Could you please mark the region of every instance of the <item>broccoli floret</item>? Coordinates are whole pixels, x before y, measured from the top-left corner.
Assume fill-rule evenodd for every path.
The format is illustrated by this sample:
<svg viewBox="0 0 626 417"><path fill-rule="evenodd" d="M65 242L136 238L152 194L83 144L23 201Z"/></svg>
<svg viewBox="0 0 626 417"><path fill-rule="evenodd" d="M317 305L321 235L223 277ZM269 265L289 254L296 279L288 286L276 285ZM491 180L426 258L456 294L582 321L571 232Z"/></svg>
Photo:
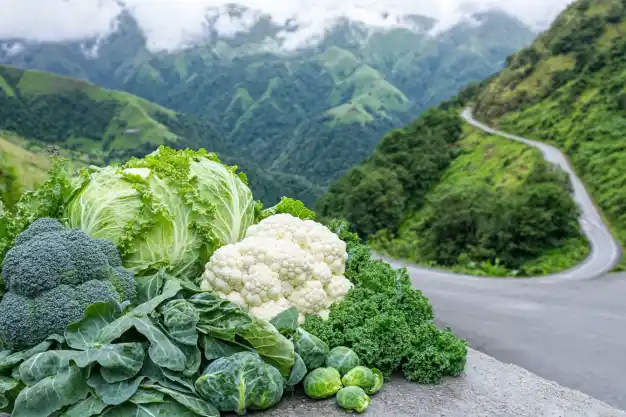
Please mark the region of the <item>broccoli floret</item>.
<svg viewBox="0 0 626 417"><path fill-rule="evenodd" d="M68 324L81 319L86 308L93 303L115 299L120 303L128 300L133 301L136 296L136 285L132 272L122 267L120 256L112 242L96 239L79 230L65 228L57 219L38 219L16 239L16 245L7 252L2 267L2 273L7 293L0 303L0 339L9 349L18 350L32 347L53 333L62 334Z"/></svg>

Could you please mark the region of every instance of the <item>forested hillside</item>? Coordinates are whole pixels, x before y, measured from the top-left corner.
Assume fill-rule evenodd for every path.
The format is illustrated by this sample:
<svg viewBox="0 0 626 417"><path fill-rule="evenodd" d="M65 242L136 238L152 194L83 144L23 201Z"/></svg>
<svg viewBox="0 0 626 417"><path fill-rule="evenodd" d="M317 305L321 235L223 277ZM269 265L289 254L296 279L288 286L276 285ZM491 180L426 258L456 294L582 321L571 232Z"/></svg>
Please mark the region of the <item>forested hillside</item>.
<svg viewBox="0 0 626 417"><path fill-rule="evenodd" d="M575 169L604 213L622 245L626 244L626 145L624 138L626 130L626 3L620 0L580 0L571 5L555 22L552 27L531 45L513 56L505 70L491 80L475 101L475 114L477 118L511 132L551 143L563 150L570 158ZM619 269L625 269L626 261L622 260Z"/></svg>
<svg viewBox="0 0 626 417"><path fill-rule="evenodd" d="M347 219L380 252L426 265L446 267L472 273L494 275L541 275L566 269L583 260L588 252L587 243L582 237L577 222L578 210L570 195L570 186L566 174L545 162L540 152L521 144L477 132L461 121L458 102L450 102L427 111L416 121L385 136L375 151L364 164L353 169L333 184L317 206L323 217L339 216Z"/></svg>
<svg viewBox="0 0 626 417"><path fill-rule="evenodd" d="M21 67L40 69L89 80L104 87L127 91L177 111L195 115L211 125L228 145L227 151L249 160L261 169L305 177L313 184L300 184L302 191L291 195L305 199L367 157L383 135L391 129L403 126L427 108L453 95L468 82L485 78L502 67L506 56L532 41L534 33L518 20L501 12L492 11L478 14L432 37L429 33L436 21L420 16L409 16L413 27L379 31L352 21L342 21L330 30L319 44L291 53L282 52L279 32L285 28L263 18L247 32L228 38L215 35L179 51L155 53L148 49L146 37L131 13L124 13L119 17L118 30L103 39L92 39L79 42L35 43L20 39L0 40L0 61ZM230 8L231 18L236 18L238 8Z"/></svg>
<svg viewBox="0 0 626 417"><path fill-rule="evenodd" d="M205 148L216 153L226 162L237 163L241 170L247 173L252 188L260 199L267 204L277 202L282 195L297 194L310 205L322 192L305 178L264 169L252 162L227 152L222 139L212 126L193 117L175 112L130 94L101 88L84 81L37 71L23 70L8 66L0 66L0 145L8 164L16 169L22 185L30 187L43 177L43 173L49 166L45 148L55 146L79 166L92 164L101 165L125 160L132 156L144 156L163 144L177 148Z"/></svg>

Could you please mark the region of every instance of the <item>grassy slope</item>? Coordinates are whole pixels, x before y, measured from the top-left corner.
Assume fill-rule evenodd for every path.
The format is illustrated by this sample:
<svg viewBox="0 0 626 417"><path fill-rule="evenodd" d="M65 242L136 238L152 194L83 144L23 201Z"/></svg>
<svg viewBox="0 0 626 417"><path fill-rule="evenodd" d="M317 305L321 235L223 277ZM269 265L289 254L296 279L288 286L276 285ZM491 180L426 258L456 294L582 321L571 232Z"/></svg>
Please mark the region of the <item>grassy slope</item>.
<svg viewBox="0 0 626 417"><path fill-rule="evenodd" d="M10 91L24 99L57 95L79 91L86 94L93 102L114 101L117 105L116 116L112 119L103 136L111 138L108 147L112 149L132 149L144 144L159 145L178 140L177 136L168 131L166 127L151 117L153 113L162 112L172 116L176 113L163 107L127 93L100 88L85 81L34 70L24 71L6 66L0 66L1 70L10 71L14 77L19 75L19 80ZM103 149L102 142L90 138L76 137L58 139L74 146L77 151L92 153L101 157L107 152ZM10 87L10 81L0 76L0 86Z"/></svg>
<svg viewBox="0 0 626 417"><path fill-rule="evenodd" d="M464 137L457 146L464 151L454 159L442 176L440 181L427 195L426 200L440 188L453 187L458 188L485 185L504 196L512 190L520 186L533 171L537 165L543 163L543 158L537 149L493 135L489 135L465 124ZM524 265L523 274L532 276L548 274L564 270L579 263L587 256L589 248L585 239L581 236L568 241L562 248L557 248ZM411 231L412 227L422 219L422 210L407 217L400 228L397 240L391 243L373 240L372 244L377 250L394 255L398 255L415 262L423 262L414 251L414 238ZM502 266L470 262L451 269L461 272L482 275L511 275L517 272L508 270Z"/></svg>
<svg viewBox="0 0 626 417"><path fill-rule="evenodd" d="M42 182L45 178L47 170L51 167L51 160L43 153L32 152L24 148L25 140L7 132L0 132L0 153L3 157L5 162L15 166L17 174L21 184L25 187L30 189Z"/></svg>
<svg viewBox="0 0 626 417"><path fill-rule="evenodd" d="M575 168L604 214L622 245L626 245L626 146L624 139L626 129L626 13L623 4L617 0L600 0L587 4L580 0L563 13L550 30L543 35L529 48L521 51L514 56L508 68L492 81L478 98L476 112L478 118L498 125L504 130L552 143L567 153ZM626 269L626 258L618 266L619 271Z"/></svg>

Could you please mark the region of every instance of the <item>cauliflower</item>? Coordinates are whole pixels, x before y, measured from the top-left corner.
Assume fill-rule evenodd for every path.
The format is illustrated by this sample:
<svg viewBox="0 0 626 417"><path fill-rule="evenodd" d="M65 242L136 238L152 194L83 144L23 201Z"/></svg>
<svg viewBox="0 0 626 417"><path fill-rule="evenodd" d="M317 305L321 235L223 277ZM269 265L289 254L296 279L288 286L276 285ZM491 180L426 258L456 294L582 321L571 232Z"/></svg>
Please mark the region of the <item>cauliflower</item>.
<svg viewBox="0 0 626 417"><path fill-rule="evenodd" d="M218 292L220 296L234 303L248 308L251 314L267 321L293 305L300 312L299 323L303 323L305 315L316 314L327 320L331 304L342 299L352 287L351 282L343 276L347 259L346 243L324 226L312 220L302 220L289 214L275 214L250 227L242 241L219 248L206 265L201 284L202 288Z"/></svg>
<svg viewBox="0 0 626 417"><path fill-rule="evenodd" d="M16 238L15 245L7 253L2 266L2 274L7 292L0 303L0 339L9 349L18 350L29 348L44 340L51 334L63 334L67 325L82 318L86 308L93 303L115 299L121 302L134 299L136 295L136 285L132 272L123 267L118 251L112 242L93 238L79 230L65 228L58 220L43 218L37 220Z"/></svg>

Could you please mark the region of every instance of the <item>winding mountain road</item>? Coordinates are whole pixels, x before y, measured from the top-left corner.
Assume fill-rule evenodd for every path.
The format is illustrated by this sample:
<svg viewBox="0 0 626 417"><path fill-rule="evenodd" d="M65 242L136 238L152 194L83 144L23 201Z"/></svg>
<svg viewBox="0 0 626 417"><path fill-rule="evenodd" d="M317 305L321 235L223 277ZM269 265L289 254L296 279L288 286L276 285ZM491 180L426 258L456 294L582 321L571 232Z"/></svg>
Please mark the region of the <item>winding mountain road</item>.
<svg viewBox="0 0 626 417"><path fill-rule="evenodd" d="M607 274L617 263L621 256L620 246L611 234L582 183L560 151L549 145L495 130L473 119L471 109L466 109L461 115L468 123L489 133L525 143L541 150L546 160L559 166L569 174L573 187L575 200L581 209L580 224L591 245L590 255L583 263L567 271L543 277L510 279L469 276L421 267L386 258L395 267L406 266L416 287L422 290L431 301L439 324L450 326L460 336L467 339L472 347L505 362L516 364L542 377L555 381L564 386L582 391L611 405L626 410L626 274Z"/></svg>

